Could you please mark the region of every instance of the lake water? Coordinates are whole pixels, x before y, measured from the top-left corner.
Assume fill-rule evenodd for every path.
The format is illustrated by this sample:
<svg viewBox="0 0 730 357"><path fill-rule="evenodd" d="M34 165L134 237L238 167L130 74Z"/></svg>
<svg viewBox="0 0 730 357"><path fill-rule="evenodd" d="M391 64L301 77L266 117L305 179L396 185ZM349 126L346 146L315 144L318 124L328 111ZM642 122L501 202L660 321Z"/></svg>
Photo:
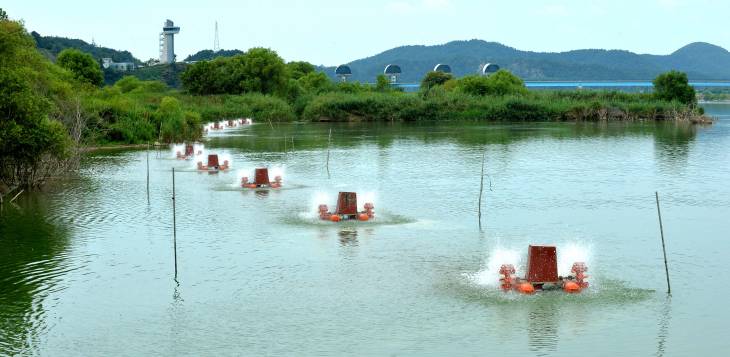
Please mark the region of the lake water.
<svg viewBox="0 0 730 357"><path fill-rule="evenodd" d="M96 356L113 355L499 355L582 356L586 355L675 356L724 354L730 346L727 323L730 313L723 289L730 285L727 253L730 247L730 106L707 105L707 112L720 120L707 128L665 123L419 124L255 125L210 135L205 149L231 158L233 171L216 175L195 172L192 162L174 160L171 150L150 151L150 204L146 197L146 151L97 152L86 159L78 177L52 185L43 194L23 195L15 206L6 204L0 217L0 355ZM556 244L562 273L574 260L588 263L591 287L578 296L554 292L523 296L498 291L494 266L506 262L523 264L528 244ZM312 213L315 204L348 189L374 201L378 218L370 222L318 222ZM240 171L263 165L284 169L285 188L275 191L244 191L236 186ZM179 287L173 280L171 169L176 168ZM667 296L654 192L660 193L673 295ZM478 227L477 212L482 154L486 152L482 231ZM329 129L332 133L328 179L326 164Z"/></svg>

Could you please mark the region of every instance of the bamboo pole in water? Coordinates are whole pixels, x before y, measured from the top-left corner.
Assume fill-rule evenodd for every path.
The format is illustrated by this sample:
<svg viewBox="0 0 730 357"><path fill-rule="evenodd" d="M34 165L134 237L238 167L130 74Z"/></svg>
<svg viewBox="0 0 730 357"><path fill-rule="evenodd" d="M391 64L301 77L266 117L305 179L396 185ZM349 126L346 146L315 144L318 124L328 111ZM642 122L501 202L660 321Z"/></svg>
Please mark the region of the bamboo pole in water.
<svg viewBox="0 0 730 357"><path fill-rule="evenodd" d="M147 173L146 178L147 199L148 205L150 204L149 189L149 150L150 146L148 141L147 145L146 158Z"/></svg>
<svg viewBox="0 0 730 357"><path fill-rule="evenodd" d="M482 205L483 186L484 180L484 171L486 155L486 149L483 153L483 157L481 169L480 187L478 205L478 216L479 228L480 232L482 229L482 225L481 221L482 215L481 211Z"/></svg>
<svg viewBox="0 0 730 357"><path fill-rule="evenodd" d="M172 186L173 190L172 194L173 212L173 237L174 259L174 281L178 283L177 277L178 273L177 264L177 260L176 237L176 206L175 183L175 170L176 169L172 168Z"/></svg>
<svg viewBox="0 0 730 357"><path fill-rule="evenodd" d="M663 227L660 208L658 192L655 192L656 202L660 228L661 238L662 244L663 254L665 269L667 284L667 294L671 295L671 289L668 269L668 265L666 253L665 241L663 231Z"/></svg>
<svg viewBox="0 0 730 357"><path fill-rule="evenodd" d="M326 166L328 177L328 179L330 179L329 162L330 154L331 138L332 130L331 128L329 129L328 144L327 153Z"/></svg>

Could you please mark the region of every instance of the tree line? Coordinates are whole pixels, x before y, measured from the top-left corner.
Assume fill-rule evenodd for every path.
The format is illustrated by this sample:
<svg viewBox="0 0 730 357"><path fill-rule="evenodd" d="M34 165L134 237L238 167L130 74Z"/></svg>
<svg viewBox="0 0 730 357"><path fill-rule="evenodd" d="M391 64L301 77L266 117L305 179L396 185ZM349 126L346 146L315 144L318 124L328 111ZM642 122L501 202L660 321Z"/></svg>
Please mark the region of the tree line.
<svg viewBox="0 0 730 357"><path fill-rule="evenodd" d="M264 48L254 48L234 56L198 62L185 67L180 76L183 91L171 89L165 83L126 76L112 85L103 86L104 76L97 61L90 54L74 49L65 49L59 53L54 64L40 53L33 38L20 22L10 20L0 8L0 184L0 190L19 186L38 187L51 174L77 168L82 146L121 143L174 142L200 139L203 122L248 116L264 122L303 120L313 121L330 120L590 120L634 118L641 119L665 119L680 111L696 112L696 96L684 73L673 71L656 77L654 94L599 93L591 92L539 93L527 90L522 80L507 71L500 71L490 76L468 76L460 78L442 72L430 72L424 75L419 93L404 93L392 86L385 76L379 75L373 85L354 82L335 82L309 62L285 62L275 51Z"/></svg>

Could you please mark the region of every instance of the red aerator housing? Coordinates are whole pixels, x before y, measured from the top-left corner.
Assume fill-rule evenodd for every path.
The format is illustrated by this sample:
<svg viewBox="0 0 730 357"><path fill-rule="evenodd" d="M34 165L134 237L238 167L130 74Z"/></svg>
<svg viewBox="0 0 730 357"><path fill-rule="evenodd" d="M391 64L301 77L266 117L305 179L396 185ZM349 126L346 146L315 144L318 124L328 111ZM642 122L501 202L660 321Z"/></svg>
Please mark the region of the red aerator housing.
<svg viewBox="0 0 730 357"><path fill-rule="evenodd" d="M320 219L338 222L341 220L357 219L361 221L367 221L374 218L374 205L369 202L364 204L364 211L358 212L357 207L357 194L354 192L339 192L335 213L329 212L327 204L319 204L319 213Z"/></svg>
<svg viewBox="0 0 730 357"><path fill-rule="evenodd" d="M336 214L341 215L353 216L357 214L357 194L354 192L339 192L338 199L336 209Z"/></svg>
<svg viewBox="0 0 730 357"><path fill-rule="evenodd" d="M513 290L526 294L532 294L537 290L560 289L569 293L577 293L590 285L585 280L588 276L584 274L588 269L584 262L578 262L574 263L571 269L571 276L564 277L558 276L557 261L557 249L553 246L537 246L529 245L528 252L527 274L525 278L515 277L514 275L516 270L512 264L502 264L500 271L500 285L502 289L506 291Z"/></svg>
<svg viewBox="0 0 730 357"><path fill-rule="evenodd" d="M185 160L193 158L195 156L194 147L192 144L185 144L185 152L183 155L179 150L176 154L177 159L183 159Z"/></svg>
<svg viewBox="0 0 730 357"><path fill-rule="evenodd" d="M274 182L270 182L269 176L267 168L256 168L254 175L254 182L250 182L248 177L244 176L241 181L241 186L245 188L281 188L282 180L281 176L277 176L274 178Z"/></svg>
<svg viewBox="0 0 730 357"><path fill-rule="evenodd" d="M530 245L528 249L528 257L527 274L526 279L534 284L537 283L557 283L559 280L557 269L557 256L556 247L552 246L534 246Z"/></svg>
<svg viewBox="0 0 730 357"><path fill-rule="evenodd" d="M219 162L218 154L209 154L208 157L207 165L203 165L203 162L198 162L197 167L198 165L198 170L211 172L212 173L216 173L219 171L224 171L229 169L229 164L227 160L224 160L222 166Z"/></svg>

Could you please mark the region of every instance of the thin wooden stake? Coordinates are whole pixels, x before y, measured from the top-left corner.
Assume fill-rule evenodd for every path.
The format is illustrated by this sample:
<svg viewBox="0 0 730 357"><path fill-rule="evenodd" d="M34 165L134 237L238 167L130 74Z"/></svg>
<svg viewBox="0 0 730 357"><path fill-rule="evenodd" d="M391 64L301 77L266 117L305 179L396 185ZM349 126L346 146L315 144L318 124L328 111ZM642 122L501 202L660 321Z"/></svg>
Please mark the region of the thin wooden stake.
<svg viewBox="0 0 730 357"><path fill-rule="evenodd" d="M329 162L330 154L331 138L332 130L331 128L329 129L328 144L327 155L326 166L328 177L328 179L330 179Z"/></svg>
<svg viewBox="0 0 730 357"><path fill-rule="evenodd" d="M147 195L147 199L148 205L150 204L149 185L149 147L150 149L149 142L147 144L146 158L147 172L146 181Z"/></svg>
<svg viewBox="0 0 730 357"><path fill-rule="evenodd" d="M483 153L483 157L481 169L480 187L478 205L478 216L479 228L480 232L482 229L482 225L481 221L482 215L481 211L482 205L483 186L484 180L484 173L486 154L486 149Z"/></svg>
<svg viewBox="0 0 730 357"><path fill-rule="evenodd" d="M174 281L179 284L177 278L178 274L177 261L176 236L176 202L175 197L176 199L175 190L175 170L176 169L172 168L172 184L173 190L172 194L173 212L173 236L174 258Z"/></svg>
<svg viewBox="0 0 730 357"><path fill-rule="evenodd" d="M659 221L663 253L665 269L667 284L667 294L671 295L671 289L668 269L668 265L666 253L665 241L663 231L663 225L661 215L659 200L658 192L655 192L656 202Z"/></svg>

